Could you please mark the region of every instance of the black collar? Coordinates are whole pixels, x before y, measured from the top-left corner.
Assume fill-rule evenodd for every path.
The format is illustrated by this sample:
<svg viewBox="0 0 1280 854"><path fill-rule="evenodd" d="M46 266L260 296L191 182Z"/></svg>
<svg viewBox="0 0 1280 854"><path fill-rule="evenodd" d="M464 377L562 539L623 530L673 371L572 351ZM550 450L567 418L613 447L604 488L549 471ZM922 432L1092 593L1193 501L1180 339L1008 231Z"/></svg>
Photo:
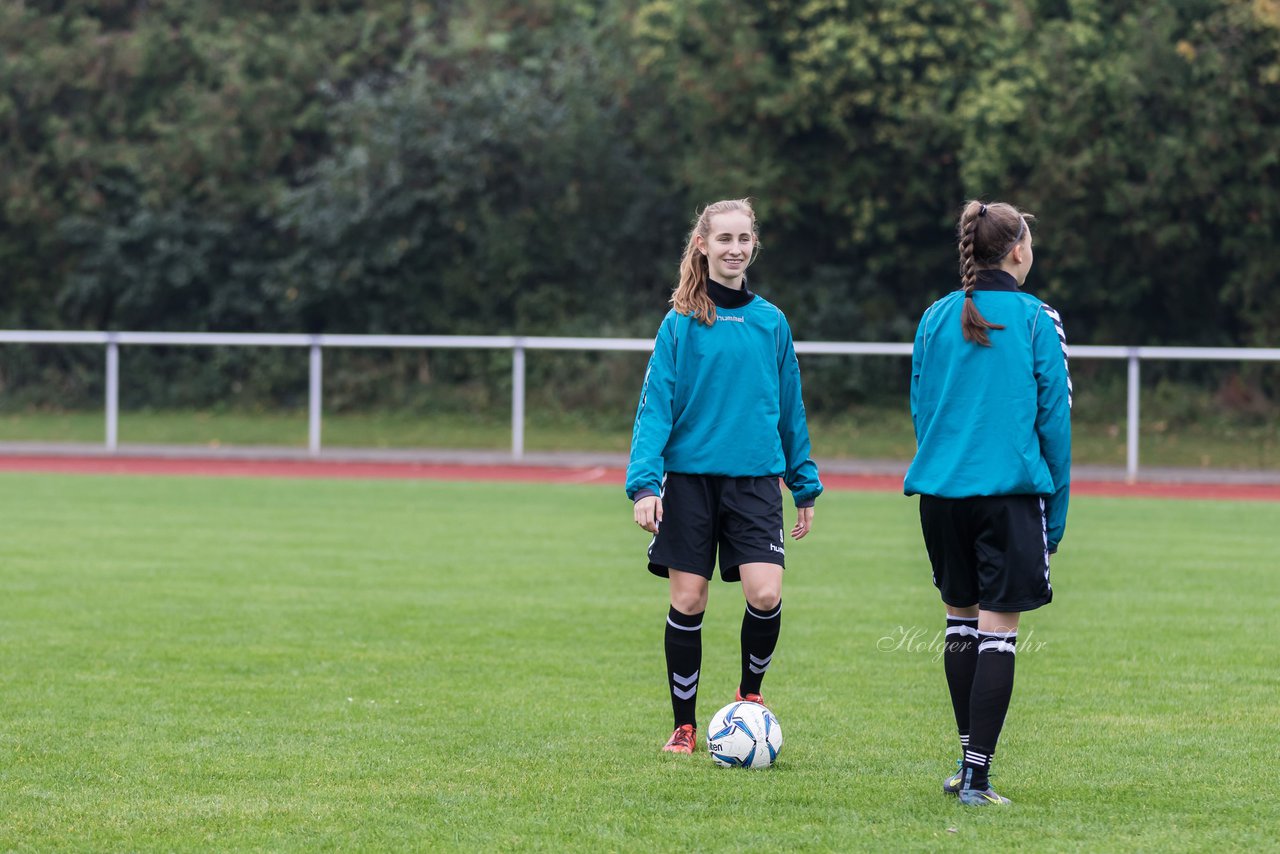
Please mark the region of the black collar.
<svg viewBox="0 0 1280 854"><path fill-rule="evenodd" d="M989 291L1018 291L1019 287L1014 277L1006 271L998 269L981 269L976 272L976 282L974 290Z"/></svg>
<svg viewBox="0 0 1280 854"><path fill-rule="evenodd" d="M742 289L732 289L710 279L707 280L707 290L709 296L717 308L725 308L730 309L742 307L750 303L754 296L747 287L747 283L744 276Z"/></svg>

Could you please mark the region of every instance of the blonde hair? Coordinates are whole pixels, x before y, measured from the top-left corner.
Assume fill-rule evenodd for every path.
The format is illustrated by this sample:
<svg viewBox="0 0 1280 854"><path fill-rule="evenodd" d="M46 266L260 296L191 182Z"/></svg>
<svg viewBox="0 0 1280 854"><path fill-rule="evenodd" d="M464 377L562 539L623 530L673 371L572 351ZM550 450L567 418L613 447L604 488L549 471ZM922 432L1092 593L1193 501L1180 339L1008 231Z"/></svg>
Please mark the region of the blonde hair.
<svg viewBox="0 0 1280 854"><path fill-rule="evenodd" d="M709 276L707 257L699 250L697 240L700 235L705 243L710 236L710 222L713 217L723 213L738 212L744 213L750 218L754 249L759 246L759 241L755 215L749 198L714 202L703 209L694 222L680 266L680 278L669 302L678 313L689 315L708 325L714 325L716 318L715 306L708 293L707 284Z"/></svg>
<svg viewBox="0 0 1280 854"><path fill-rule="evenodd" d="M976 307L972 295L977 282L977 270L997 267L1022 238L1034 216L1002 201L988 204L973 199L964 206L957 228L962 284L965 296L961 318L964 338L983 346L991 346L987 330L1006 328L986 320Z"/></svg>

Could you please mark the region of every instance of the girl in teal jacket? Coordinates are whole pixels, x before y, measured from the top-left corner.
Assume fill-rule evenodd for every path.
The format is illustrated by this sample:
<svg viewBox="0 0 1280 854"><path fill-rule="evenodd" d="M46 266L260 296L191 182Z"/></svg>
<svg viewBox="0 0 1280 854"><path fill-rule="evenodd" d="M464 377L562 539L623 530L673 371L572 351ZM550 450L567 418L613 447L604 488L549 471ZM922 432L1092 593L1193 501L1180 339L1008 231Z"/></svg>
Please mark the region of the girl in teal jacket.
<svg viewBox="0 0 1280 854"><path fill-rule="evenodd" d="M913 348L911 406L918 449L905 478L904 492L919 495L921 524L934 578L948 613L944 665L961 744L960 772L945 779L942 790L975 807L1009 803L989 786L989 768L1011 696L1019 614L1052 601L1048 562L1063 537L1068 507L1071 457L1071 383L1068 371L1066 339L1058 312L1021 289L1033 262L1030 216L1007 204L970 201L964 208L958 227L962 288L938 300L922 316Z"/></svg>
<svg viewBox="0 0 1280 854"><path fill-rule="evenodd" d="M810 450L798 365L789 326L781 310L747 289L745 273L758 244L754 212L746 199L713 203L700 214L689 237L671 309L659 328L636 414L626 485L637 525L654 535L648 551L648 570L669 579L670 602L664 644L675 729L663 750L691 754L696 746L696 700L701 670L701 625L717 555L721 578L741 582L746 603L741 632L741 676L734 699L761 702L760 687L779 637L785 547L780 477L793 494L798 516L790 536L799 540L811 529L814 501L823 489Z"/></svg>

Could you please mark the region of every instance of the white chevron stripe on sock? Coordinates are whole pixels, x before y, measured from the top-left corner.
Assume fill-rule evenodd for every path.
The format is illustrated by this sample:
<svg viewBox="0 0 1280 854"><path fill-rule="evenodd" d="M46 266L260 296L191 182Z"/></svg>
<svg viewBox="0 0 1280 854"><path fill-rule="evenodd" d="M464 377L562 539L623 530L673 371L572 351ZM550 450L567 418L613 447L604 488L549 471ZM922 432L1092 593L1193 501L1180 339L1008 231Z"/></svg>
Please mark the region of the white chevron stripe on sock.
<svg viewBox="0 0 1280 854"><path fill-rule="evenodd" d="M673 682L683 687L689 687L697 682L700 672L700 670L687 676L683 676L673 672L671 675Z"/></svg>

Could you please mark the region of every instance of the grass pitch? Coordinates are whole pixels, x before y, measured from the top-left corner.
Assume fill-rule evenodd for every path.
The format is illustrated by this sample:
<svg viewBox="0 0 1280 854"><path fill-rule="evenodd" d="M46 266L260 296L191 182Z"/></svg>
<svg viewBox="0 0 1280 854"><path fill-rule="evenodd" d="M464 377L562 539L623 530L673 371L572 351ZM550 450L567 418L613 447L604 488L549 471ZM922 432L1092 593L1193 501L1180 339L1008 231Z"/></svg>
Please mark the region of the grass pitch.
<svg viewBox="0 0 1280 854"><path fill-rule="evenodd" d="M920 542L913 499L881 494L828 494L819 501L814 534L789 548L782 640L764 689L787 738L778 766L763 773L716 769L705 753L675 758L656 751L671 726L661 657L665 588L642 568L645 544L619 488L437 483L10 475L0 476L0 508L7 527L0 586L0 850L923 850L978 845L1014 850L1175 850L1272 847L1280 816L1270 779L1280 715L1273 653L1280 585L1274 557L1277 504L1077 498L1053 576L1057 602L1023 618L1014 701L997 756L997 788L1016 802L1008 810L965 810L937 790L957 751L937 646L942 620ZM707 613L700 721L730 699L736 682L740 590L716 581Z"/></svg>
<svg viewBox="0 0 1280 854"><path fill-rule="evenodd" d="M1142 467L1216 468L1272 471L1280 469L1280 418L1254 417L1254 421L1198 410L1194 418L1169 419L1155 407L1142 410L1140 449ZM505 406L487 411L454 413L395 411L324 414L321 439L325 448L450 448L510 450L511 421ZM174 444L213 447L248 446L307 446L307 412L295 409L258 411L126 410L120 416L119 440L123 445ZM810 416L808 422L817 459L911 460L916 446L909 413L904 405L895 407L862 406L835 417ZM635 410L628 408L599 414L529 411L524 428L527 451L628 452ZM25 411L0 413L0 442L104 442L105 421L101 411ZM1127 453L1123 406L1114 411L1097 403L1073 414L1073 456L1077 464L1125 467Z"/></svg>

